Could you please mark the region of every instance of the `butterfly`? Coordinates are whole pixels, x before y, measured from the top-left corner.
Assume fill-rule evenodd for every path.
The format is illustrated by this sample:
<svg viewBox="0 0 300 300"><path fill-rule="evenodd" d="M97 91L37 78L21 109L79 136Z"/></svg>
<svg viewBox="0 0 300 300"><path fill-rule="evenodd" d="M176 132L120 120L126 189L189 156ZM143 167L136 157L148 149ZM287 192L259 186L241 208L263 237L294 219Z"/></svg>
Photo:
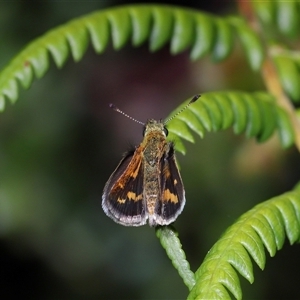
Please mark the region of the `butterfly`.
<svg viewBox="0 0 300 300"><path fill-rule="evenodd" d="M106 215L118 223L125 226L141 226L148 222L150 226L167 225L175 221L183 209L186 201L183 183L177 166L175 157L174 144L167 140L168 131L165 124L184 110L192 103L198 99L201 95L196 95L192 99L184 108L175 115L166 121L150 119L145 123L136 120L129 116L112 104L109 106L114 110L139 123L144 125L143 138L142 142L133 150L126 153L117 167L108 180L104 188L102 199L102 207Z"/></svg>

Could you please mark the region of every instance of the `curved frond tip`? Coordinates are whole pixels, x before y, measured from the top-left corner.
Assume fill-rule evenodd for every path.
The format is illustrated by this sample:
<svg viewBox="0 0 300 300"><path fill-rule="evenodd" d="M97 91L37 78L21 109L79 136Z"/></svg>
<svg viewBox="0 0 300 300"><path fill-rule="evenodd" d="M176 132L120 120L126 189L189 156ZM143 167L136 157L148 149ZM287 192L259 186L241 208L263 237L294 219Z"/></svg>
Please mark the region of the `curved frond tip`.
<svg viewBox="0 0 300 300"><path fill-rule="evenodd" d="M166 251L168 256L172 262L173 266L177 269L179 274L182 278L186 286L191 290L195 284L195 278L194 273L190 270L190 266L186 258L176 231L170 226L156 227L156 234L160 241L163 247Z"/></svg>
<svg viewBox="0 0 300 300"><path fill-rule="evenodd" d="M200 99L191 105L183 112L169 122L168 121L169 139L175 141L176 150L184 154L185 148L181 140L181 138L194 143L194 138L191 131L195 132L202 138L206 131L217 131L226 129L232 126L235 133L238 134L245 133L247 137L255 137L259 142L263 142L270 138L276 129L283 147L290 147L294 142L295 138L293 128L286 112L275 103L275 99L269 94L264 92L248 93L234 91L236 92L215 92L202 94ZM172 116L186 104L186 101L178 109L171 113Z"/></svg>
<svg viewBox="0 0 300 300"><path fill-rule="evenodd" d="M190 48L192 59L198 59L207 54L211 54L214 60L219 61L225 59L232 51L234 44L234 36L238 37L246 50L246 56L252 68L256 70L261 66L264 56L261 43L256 35L244 21L236 19L216 17L209 14L174 6L158 5L127 5L99 11L71 21L50 31L32 42L21 51L0 73L0 110L4 109L6 97L14 103L18 97L18 82L25 88L29 88L34 78L41 78L49 68L51 56L58 68L63 66L70 54L76 62L83 57L90 42L97 53L103 53L111 39L114 49L118 50L131 40L134 46L138 46L148 40L151 51L158 50L169 42L171 54L176 54Z"/></svg>
<svg viewBox="0 0 300 300"><path fill-rule="evenodd" d="M254 280L253 269L251 258L263 270L266 262L264 246L272 257L282 248L286 236L291 244L300 241L300 183L298 186L292 191L271 199L258 205L240 217L223 235L208 253L199 269L195 272L196 283L188 298L189 299L231 299L229 292L233 294L236 299L242 299L242 293L239 281L238 274L242 275L245 278L252 284Z"/></svg>

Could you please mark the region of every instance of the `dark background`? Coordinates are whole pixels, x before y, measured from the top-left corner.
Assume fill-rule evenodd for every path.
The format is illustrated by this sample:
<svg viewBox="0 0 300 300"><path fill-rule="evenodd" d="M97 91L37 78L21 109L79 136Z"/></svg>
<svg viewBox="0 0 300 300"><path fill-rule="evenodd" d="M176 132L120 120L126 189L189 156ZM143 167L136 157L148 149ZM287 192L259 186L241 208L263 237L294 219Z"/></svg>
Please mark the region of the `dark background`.
<svg viewBox="0 0 300 300"><path fill-rule="evenodd" d="M184 100L196 94L215 90L230 89L252 91L264 88L260 76L251 72L239 47L226 62L214 65L208 57L194 63L189 62L188 51L176 56L170 56L168 46L153 54L149 53L147 44L137 48L129 46L115 52L110 45L103 55L96 55L91 46L80 62L75 64L71 57L61 71L51 62L51 68L41 80L36 80L28 91L20 90L20 96L15 106L8 103L0 119L0 297L4 299L16 298L31 299L185 299L188 291L160 245L153 229L148 226L129 228L118 225L105 216L101 208L101 195L105 183L129 145L140 143L142 136L142 127L108 108L108 104L112 102L130 115L142 121L148 118L164 118ZM257 145L254 140L245 140L243 136L236 136L230 130L214 134L207 134L202 141L196 136L196 144L186 144L188 156L177 155L187 195L187 206L175 224L193 271L198 268L207 252L222 233L240 215L258 203L292 188L299 178L299 161L295 148L285 151L280 148L276 137L264 145ZM122 3L114 1L61 2L57 1L22 1L6 2L0 1L0 64L1 68L30 41L54 27L94 10ZM252 286L241 277L244 299L299 299L299 246L287 246L272 259L267 254L267 264L264 273L254 265L255 282ZM237 12L233 2L219 1L202 2L196 8L195 1L165 2L179 4L222 15Z"/></svg>

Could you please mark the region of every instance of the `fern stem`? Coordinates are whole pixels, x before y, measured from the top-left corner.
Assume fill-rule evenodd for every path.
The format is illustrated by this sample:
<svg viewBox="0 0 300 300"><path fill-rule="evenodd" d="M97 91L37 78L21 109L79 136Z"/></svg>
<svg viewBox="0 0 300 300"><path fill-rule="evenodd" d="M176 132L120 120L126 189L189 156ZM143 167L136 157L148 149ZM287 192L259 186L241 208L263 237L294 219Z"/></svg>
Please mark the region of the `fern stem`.
<svg viewBox="0 0 300 300"><path fill-rule="evenodd" d="M296 112L294 108L289 99L284 92L276 71L275 67L272 62L268 57L263 65L262 73L266 85L271 94L275 96L277 100L277 104L283 108L288 114L292 123L295 134L295 145L300 153L300 122L297 117Z"/></svg>
<svg viewBox="0 0 300 300"><path fill-rule="evenodd" d="M187 260L178 236L178 234L175 229L170 226L165 226L161 227L156 227L156 234L159 239L161 244L166 251L167 255L171 259L173 266L177 269L179 274L182 278L185 284L188 288L191 292L191 290L195 284L195 277L194 273L190 270L190 266Z"/></svg>

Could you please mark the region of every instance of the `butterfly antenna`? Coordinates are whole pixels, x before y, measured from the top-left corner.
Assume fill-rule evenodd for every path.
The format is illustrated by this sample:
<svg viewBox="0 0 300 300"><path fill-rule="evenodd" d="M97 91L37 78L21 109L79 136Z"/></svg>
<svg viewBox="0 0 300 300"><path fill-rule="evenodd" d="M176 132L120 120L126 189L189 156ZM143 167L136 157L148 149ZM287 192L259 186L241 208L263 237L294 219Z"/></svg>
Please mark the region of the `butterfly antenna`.
<svg viewBox="0 0 300 300"><path fill-rule="evenodd" d="M144 125L146 124L130 116L122 111L117 107L113 104L111 104L113 103L109 104L109 107L113 109L115 111L120 113L126 117L142 125Z"/></svg>
<svg viewBox="0 0 300 300"><path fill-rule="evenodd" d="M190 102L179 111L174 115L165 121L165 124L171 120L176 117L186 109L190 105L200 98L202 96L199 94L196 95L189 101Z"/></svg>

